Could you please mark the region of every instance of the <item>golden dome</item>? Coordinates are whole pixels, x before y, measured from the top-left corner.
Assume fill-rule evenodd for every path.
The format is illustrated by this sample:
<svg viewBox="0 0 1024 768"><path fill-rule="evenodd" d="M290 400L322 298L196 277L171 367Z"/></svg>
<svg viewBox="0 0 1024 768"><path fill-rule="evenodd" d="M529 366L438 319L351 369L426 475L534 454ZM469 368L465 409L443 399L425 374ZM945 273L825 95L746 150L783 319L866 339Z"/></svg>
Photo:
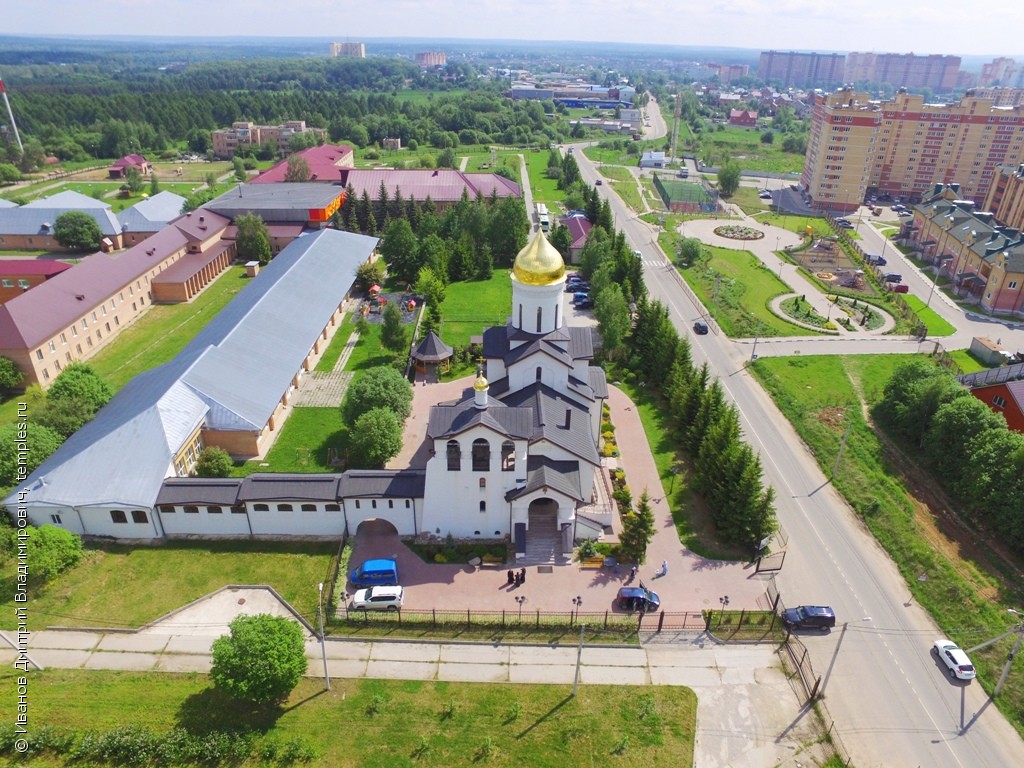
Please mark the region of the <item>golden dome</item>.
<svg viewBox="0 0 1024 768"><path fill-rule="evenodd" d="M561 255L547 240L542 232L538 231L530 242L518 253L513 266L513 275L522 283L530 285L548 285L563 280L565 273L565 264Z"/></svg>
<svg viewBox="0 0 1024 768"><path fill-rule="evenodd" d="M482 372L479 372L473 386L476 391L484 391L488 389L489 383L485 377L484 377Z"/></svg>

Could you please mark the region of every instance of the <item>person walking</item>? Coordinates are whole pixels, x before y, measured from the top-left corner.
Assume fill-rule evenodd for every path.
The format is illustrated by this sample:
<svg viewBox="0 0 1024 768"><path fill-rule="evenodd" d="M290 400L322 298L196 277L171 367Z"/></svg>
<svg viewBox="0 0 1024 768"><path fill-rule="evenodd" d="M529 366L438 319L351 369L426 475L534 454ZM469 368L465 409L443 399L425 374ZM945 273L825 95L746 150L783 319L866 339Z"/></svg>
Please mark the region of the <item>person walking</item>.
<svg viewBox="0 0 1024 768"><path fill-rule="evenodd" d="M668 571L668 567L667 560L663 560L663 561L660 574L662 577L666 576Z"/></svg>
<svg viewBox="0 0 1024 768"><path fill-rule="evenodd" d="M525 583L526 577L526 571L525 567L520 570L519 575L519 583L521 584Z"/></svg>
<svg viewBox="0 0 1024 768"><path fill-rule="evenodd" d="M631 568L630 572L629 581L632 582L635 578L637 574L638 569L637 565L634 564Z"/></svg>
<svg viewBox="0 0 1024 768"><path fill-rule="evenodd" d="M512 585L516 583L515 572L510 568L507 573L507 584Z"/></svg>

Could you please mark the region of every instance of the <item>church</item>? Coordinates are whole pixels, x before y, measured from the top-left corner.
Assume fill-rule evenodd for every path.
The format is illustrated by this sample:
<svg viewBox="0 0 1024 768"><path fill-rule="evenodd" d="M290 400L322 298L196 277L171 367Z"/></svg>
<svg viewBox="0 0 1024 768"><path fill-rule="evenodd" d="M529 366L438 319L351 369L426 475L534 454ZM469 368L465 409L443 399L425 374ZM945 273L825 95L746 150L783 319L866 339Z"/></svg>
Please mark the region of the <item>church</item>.
<svg viewBox="0 0 1024 768"><path fill-rule="evenodd" d="M473 384L460 399L432 407L426 431L430 457L425 467L309 474L256 473L246 477L208 479L189 476L196 455L206 443L233 446L270 439L280 427L277 417L327 346L358 268L377 244L373 238L326 230L291 244L173 361L134 378L111 402L32 473L4 500L9 512L37 525L54 524L81 535L140 542L177 538L336 538L371 519L389 522L400 535L511 540L523 562L564 562L577 539L596 538L611 526L611 507L594 503L598 483L600 423L608 386L602 369L590 364L594 354L592 329L567 325L563 310L566 277L564 259L539 231L517 256L510 276L513 286L512 314L505 326L484 329L482 363Z"/></svg>

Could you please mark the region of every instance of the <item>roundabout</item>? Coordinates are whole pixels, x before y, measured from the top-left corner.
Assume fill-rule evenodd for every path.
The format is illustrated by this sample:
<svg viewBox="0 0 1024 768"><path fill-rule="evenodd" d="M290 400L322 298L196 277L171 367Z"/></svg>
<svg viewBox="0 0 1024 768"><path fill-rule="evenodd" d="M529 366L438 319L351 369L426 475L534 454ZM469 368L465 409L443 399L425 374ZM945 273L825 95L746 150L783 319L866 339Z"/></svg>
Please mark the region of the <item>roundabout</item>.
<svg viewBox="0 0 1024 768"><path fill-rule="evenodd" d="M749 241L762 239L765 235L763 231L749 226L737 225L725 225L714 228L714 234L727 239L734 240Z"/></svg>

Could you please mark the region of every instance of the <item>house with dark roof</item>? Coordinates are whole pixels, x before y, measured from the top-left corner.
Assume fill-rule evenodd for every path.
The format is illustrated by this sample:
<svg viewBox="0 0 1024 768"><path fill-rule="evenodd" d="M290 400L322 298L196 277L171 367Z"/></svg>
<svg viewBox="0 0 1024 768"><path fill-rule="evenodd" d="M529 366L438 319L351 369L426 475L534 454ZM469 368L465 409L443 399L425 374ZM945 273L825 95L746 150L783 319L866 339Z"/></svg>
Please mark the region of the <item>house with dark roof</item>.
<svg viewBox="0 0 1024 768"><path fill-rule="evenodd" d="M757 127L758 112L754 110L740 109L730 109L728 120L729 124L734 126L751 127Z"/></svg>
<svg viewBox="0 0 1024 768"><path fill-rule="evenodd" d="M108 170L108 176L112 179L121 179L126 178L130 169L137 170L141 176L148 176L152 170L152 165L142 154L130 154L121 158L113 163Z"/></svg>

